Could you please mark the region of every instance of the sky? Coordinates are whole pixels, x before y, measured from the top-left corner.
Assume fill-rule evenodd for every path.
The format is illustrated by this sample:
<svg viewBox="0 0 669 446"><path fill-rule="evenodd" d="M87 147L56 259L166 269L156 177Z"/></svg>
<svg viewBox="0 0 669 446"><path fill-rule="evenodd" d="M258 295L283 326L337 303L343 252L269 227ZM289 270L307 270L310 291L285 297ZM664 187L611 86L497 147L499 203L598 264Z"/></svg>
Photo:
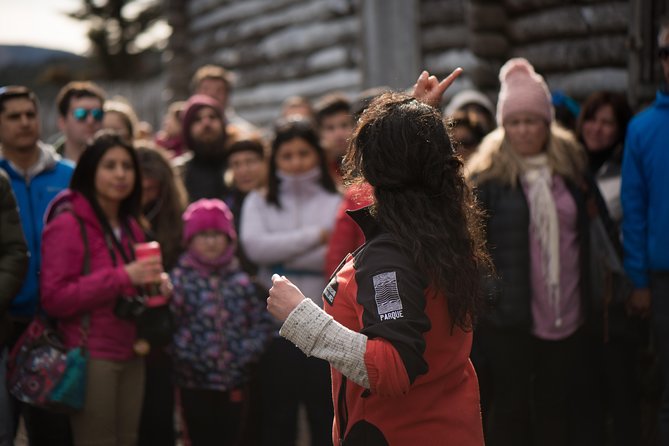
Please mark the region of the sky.
<svg viewBox="0 0 669 446"><path fill-rule="evenodd" d="M2 6L0 16L0 45L17 44L63 50L82 55L87 51L89 45L86 35L87 28L85 23L68 17L65 13L77 10L81 4L81 0L0 0ZM169 32L169 28L165 25L157 27L149 39L156 37L165 37ZM143 0L137 0L139 4Z"/></svg>
<svg viewBox="0 0 669 446"><path fill-rule="evenodd" d="M88 48L88 41L86 35L86 25L80 21L67 17L66 13L77 9L81 2L80 0L1 0L4 4L0 18L0 44L20 44L68 51L78 54L84 54Z"/></svg>

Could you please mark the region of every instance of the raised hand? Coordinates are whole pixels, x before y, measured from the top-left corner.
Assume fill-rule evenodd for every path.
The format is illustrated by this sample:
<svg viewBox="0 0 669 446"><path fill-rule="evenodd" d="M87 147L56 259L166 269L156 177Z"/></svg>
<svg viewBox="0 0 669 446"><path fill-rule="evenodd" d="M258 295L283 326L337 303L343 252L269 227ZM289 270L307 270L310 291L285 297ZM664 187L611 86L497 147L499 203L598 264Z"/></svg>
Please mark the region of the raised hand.
<svg viewBox="0 0 669 446"><path fill-rule="evenodd" d="M461 73L464 72L462 68L458 67L444 79L440 83L435 76L430 75L428 71L423 71L414 85L412 93L413 97L427 104L438 108L444 93Z"/></svg>

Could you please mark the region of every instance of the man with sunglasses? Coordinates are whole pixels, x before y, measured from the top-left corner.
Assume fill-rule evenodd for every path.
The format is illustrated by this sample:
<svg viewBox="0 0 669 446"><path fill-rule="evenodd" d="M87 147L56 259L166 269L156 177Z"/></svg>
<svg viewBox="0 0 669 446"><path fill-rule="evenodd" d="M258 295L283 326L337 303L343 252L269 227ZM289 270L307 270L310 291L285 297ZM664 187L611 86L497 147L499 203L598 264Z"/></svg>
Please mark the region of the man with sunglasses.
<svg viewBox="0 0 669 446"><path fill-rule="evenodd" d="M631 312L645 318L650 316L655 335L656 349L658 353L663 390L659 410L658 426L659 444L669 445L669 230L669 181L666 176L669 171L669 16L661 22L658 38L658 53L664 77L664 85L657 91L655 103L640 113L629 123L625 145L622 172L621 201L623 208L623 240L625 251L625 268L635 287L628 306Z"/></svg>
<svg viewBox="0 0 669 446"><path fill-rule="evenodd" d="M63 157L76 163L86 146L87 141L101 128L104 115L103 107L105 99L105 94L101 88L92 82L76 81L67 84L60 91L56 99L59 114L58 121L58 126L63 134L62 139L56 143L56 150Z"/></svg>
<svg viewBox="0 0 669 446"><path fill-rule="evenodd" d="M49 203L59 192L68 187L73 171L73 163L61 160L52 147L40 141L40 130L38 100L32 91L22 86L0 87L0 168L8 174L18 206L20 220L30 255L27 273L19 291L10 304L9 312L12 325L8 348L12 346L21 335L36 312L39 298L38 282L41 254L41 236L45 211ZM62 444L69 444L69 427L66 417L49 413L25 405L21 410L27 429L31 445Z"/></svg>

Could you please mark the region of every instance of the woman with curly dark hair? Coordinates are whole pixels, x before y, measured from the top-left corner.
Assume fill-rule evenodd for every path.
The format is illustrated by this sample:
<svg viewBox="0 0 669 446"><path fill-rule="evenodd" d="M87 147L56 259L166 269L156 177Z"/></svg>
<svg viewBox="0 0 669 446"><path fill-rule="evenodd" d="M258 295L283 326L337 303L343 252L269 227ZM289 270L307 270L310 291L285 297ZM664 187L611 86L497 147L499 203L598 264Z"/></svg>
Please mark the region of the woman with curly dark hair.
<svg viewBox="0 0 669 446"><path fill-rule="evenodd" d="M471 328L480 306L480 278L490 266L480 229L480 216L462 174L462 162L455 153L439 111L432 106L461 71L457 70L442 82L424 72L414 88L414 97L396 93L387 93L374 100L358 121L345 162L350 177L366 181L374 188L374 204L351 214L366 235L366 243L343 261L323 293L324 311L313 304L286 277L275 275L268 303L269 312L284 322L280 334L295 344L307 354L327 359L332 367L335 414L333 444L359 445L416 444L483 445L477 378L469 359L472 337Z"/></svg>

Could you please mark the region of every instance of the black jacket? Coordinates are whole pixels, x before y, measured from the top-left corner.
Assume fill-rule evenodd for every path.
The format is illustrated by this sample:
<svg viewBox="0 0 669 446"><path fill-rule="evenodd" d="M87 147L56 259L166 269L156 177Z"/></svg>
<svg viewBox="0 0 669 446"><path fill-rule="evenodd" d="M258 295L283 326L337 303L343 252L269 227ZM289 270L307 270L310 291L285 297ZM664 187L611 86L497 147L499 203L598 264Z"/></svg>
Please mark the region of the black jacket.
<svg viewBox="0 0 669 446"><path fill-rule="evenodd" d="M204 159L193 155L193 152L188 152L174 159L173 164L181 175L185 187L188 194L189 202L191 203L202 198L215 199L222 199L229 193L229 189L224 180L225 172L227 168L227 161L221 160L216 161Z"/></svg>
<svg viewBox="0 0 669 446"><path fill-rule="evenodd" d="M495 266L498 278L489 283L488 293L490 304L488 311L483 316L484 323L489 323L498 328L520 330L528 333L532 326L530 270L530 217L528 205L523 189L519 181L516 187L493 180L489 180L477 186L475 192L480 204L486 213L485 224L488 248ZM603 203L595 184L590 180L586 180L587 187L580 187L565 179L566 184L576 204L578 211L578 231L580 251L580 291L584 314L588 317L589 311L589 213L586 205L588 197L592 197L598 210L604 213Z"/></svg>

